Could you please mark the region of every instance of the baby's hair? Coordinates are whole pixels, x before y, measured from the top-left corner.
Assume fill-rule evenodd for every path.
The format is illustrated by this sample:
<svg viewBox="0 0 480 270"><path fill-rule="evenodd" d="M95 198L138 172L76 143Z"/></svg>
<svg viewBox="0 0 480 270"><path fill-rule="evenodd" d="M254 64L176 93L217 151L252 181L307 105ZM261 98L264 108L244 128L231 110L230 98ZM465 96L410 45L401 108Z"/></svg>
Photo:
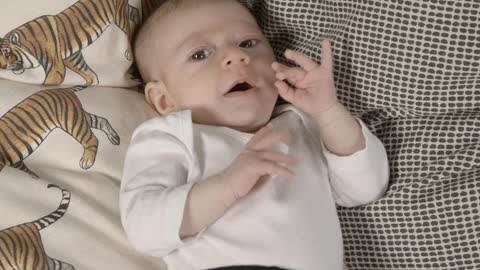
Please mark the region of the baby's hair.
<svg viewBox="0 0 480 270"><path fill-rule="evenodd" d="M158 12L162 15L168 14L183 6L188 6L201 4L202 2L206 2L206 0L164 0L152 14L154 14ZM235 2L242 3L238 0L229 0Z"/></svg>
<svg viewBox="0 0 480 270"><path fill-rule="evenodd" d="M160 13L160 15L163 15L168 14L174 11L180 7L186 5L195 4L203 0L166 0L161 4L160 4L158 8L153 12L153 14Z"/></svg>
<svg viewBox="0 0 480 270"><path fill-rule="evenodd" d="M162 16L168 15L178 9L178 8L187 4L193 4L202 0L166 0L158 4L147 16L149 17L143 18L144 21L136 31L132 39L134 57L138 73L136 75L142 82L144 85L149 79L150 74L146 74L146 71L141 62L137 61L142 59L139 54L142 49L143 45L141 42L145 40L149 34L149 31L151 31L151 26L156 19Z"/></svg>

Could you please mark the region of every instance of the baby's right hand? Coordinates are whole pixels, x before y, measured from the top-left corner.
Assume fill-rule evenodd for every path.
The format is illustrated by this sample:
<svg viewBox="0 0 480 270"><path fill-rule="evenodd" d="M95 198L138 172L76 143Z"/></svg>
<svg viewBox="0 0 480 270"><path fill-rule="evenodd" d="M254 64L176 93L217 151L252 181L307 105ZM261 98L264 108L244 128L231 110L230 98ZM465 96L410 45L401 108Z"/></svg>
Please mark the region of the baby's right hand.
<svg viewBox="0 0 480 270"><path fill-rule="evenodd" d="M247 144L244 150L237 157L228 168L225 169L221 175L223 179L227 184L226 186L230 188L235 199L239 199L249 193L257 182L264 176L274 174L288 177L292 177L294 174L290 169L280 164L291 165L296 165L297 159L290 155L281 153L273 150L273 146L277 143L282 142L288 144L290 136L289 132L285 129L275 129L270 123L257 132Z"/></svg>

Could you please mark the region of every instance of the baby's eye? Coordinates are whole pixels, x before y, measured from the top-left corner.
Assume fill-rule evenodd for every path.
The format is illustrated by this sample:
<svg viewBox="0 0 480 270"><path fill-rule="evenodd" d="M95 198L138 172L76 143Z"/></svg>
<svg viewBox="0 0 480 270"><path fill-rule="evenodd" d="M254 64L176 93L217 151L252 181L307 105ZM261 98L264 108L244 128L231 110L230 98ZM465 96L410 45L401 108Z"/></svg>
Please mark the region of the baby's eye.
<svg viewBox="0 0 480 270"><path fill-rule="evenodd" d="M248 48L254 47L257 43L257 41L253 39L249 39L249 40L242 41L239 45L239 47Z"/></svg>
<svg viewBox="0 0 480 270"><path fill-rule="evenodd" d="M197 51L191 56L191 60L196 61L200 61L206 58L210 55L210 52L207 50L204 49L202 50Z"/></svg>

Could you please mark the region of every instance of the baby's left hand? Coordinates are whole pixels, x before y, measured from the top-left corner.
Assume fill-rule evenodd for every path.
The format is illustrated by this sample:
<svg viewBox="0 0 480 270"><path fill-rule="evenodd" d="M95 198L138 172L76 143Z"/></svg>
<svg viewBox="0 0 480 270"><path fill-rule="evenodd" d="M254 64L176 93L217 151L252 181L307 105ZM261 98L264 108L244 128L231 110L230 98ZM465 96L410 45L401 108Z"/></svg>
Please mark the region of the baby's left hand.
<svg viewBox="0 0 480 270"><path fill-rule="evenodd" d="M303 54L289 50L285 51L285 57L299 65L301 67L291 67L275 62L271 65L276 73L277 80L274 84L278 89L280 95L287 101L300 108L305 112L314 116L326 111L332 107L337 103L337 99L333 76L333 61L331 45L329 41L326 39L322 41L322 64L320 65ZM293 88L282 80L286 80L295 87Z"/></svg>

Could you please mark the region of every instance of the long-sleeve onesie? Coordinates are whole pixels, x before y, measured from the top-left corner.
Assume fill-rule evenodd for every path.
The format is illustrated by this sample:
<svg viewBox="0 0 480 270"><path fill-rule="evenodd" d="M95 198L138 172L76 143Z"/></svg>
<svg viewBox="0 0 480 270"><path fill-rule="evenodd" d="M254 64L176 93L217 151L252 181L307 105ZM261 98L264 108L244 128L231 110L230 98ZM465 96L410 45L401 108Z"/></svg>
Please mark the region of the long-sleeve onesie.
<svg viewBox="0 0 480 270"><path fill-rule="evenodd" d="M133 136L126 156L124 173L121 186L120 203L122 222L129 240L136 249L149 255L162 257L170 270L206 269L234 265L256 265L275 266L296 270L343 270L343 248L341 232L335 204L350 207L369 203L382 196L387 187L389 174L386 152L380 140L371 133L359 119L366 142L365 148L349 156L335 156L322 145L314 121L291 105L277 107L271 122L274 126L286 128L292 133L290 146L280 145L278 150L288 152L299 160L298 165L294 168L295 176L292 180L281 176L272 176L256 185L250 193L236 202L221 218L194 237L182 240L179 235L187 196L193 184L219 173L233 161L253 135L225 127L192 124L191 111L182 111L151 119L138 127Z"/></svg>

